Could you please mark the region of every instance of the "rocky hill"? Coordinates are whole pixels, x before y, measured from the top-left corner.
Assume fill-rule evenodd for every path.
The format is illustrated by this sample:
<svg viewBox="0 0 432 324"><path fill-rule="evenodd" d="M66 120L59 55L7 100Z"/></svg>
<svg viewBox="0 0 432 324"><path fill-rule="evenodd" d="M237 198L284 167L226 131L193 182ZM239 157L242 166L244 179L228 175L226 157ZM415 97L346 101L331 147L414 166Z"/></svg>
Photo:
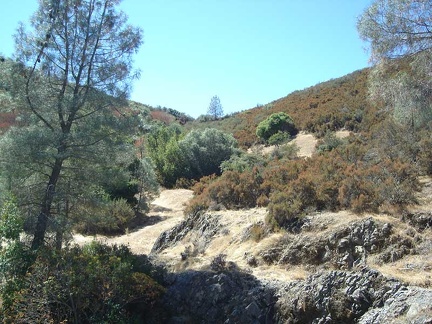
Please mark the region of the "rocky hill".
<svg viewBox="0 0 432 324"><path fill-rule="evenodd" d="M148 225L124 236L113 238L98 238L108 243L127 244L135 254L147 254L154 263L162 264L167 270L166 280L167 292L163 301L164 321L170 323L208 323L210 318L217 323L432 323L432 212L432 180L426 176L422 180L424 187L418 198L420 204L399 215L373 214L358 214L348 211L311 213L291 232L272 232L265 225L266 208L234 210L208 210L182 217L182 210L193 193L189 190L165 190L153 203ZM310 135L301 134L297 140L298 144L310 145ZM75 238L80 242L92 239L80 236Z"/></svg>

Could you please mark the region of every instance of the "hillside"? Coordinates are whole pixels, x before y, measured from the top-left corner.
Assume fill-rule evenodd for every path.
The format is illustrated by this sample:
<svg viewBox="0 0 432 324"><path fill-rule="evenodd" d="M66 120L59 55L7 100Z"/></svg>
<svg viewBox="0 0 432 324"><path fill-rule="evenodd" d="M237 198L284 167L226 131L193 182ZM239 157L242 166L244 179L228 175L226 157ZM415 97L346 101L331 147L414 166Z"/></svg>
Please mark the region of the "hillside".
<svg viewBox="0 0 432 324"><path fill-rule="evenodd" d="M169 129L165 125L176 124L175 133L163 132L179 137L192 129L215 128L234 135L243 150L232 154L227 169L218 176L187 179L181 183L189 189L162 190L160 196L152 202L150 212L142 217L138 227L125 227L125 236L74 235L74 241L82 245L95 239L109 245L126 244L135 255L149 260L161 270L157 276L167 291L159 305L165 317L156 318L158 322L178 323L203 322L211 318L216 322L255 323L307 322L326 323L360 322L365 323L404 321L425 322L432 316L431 263L432 255L431 208L432 142L427 127L414 132L395 122L367 99L368 68L291 94L267 104L214 121L192 121L174 109L150 107L136 102L129 102L128 112L138 112L143 123L129 139L141 138L141 154L146 150L144 139L152 129ZM255 132L257 124L274 112L286 112L291 116L300 132L289 145L273 146L259 145ZM1 126L4 130L16 123L14 111L3 112ZM175 169L178 156L171 151L170 161ZM2 92L2 105L7 105L7 92ZM162 150L158 152L163 158L166 152ZM155 147L163 147L159 141Z"/></svg>
<svg viewBox="0 0 432 324"><path fill-rule="evenodd" d="M367 130L374 124L380 121L377 114L378 108L371 104L368 98L368 77L370 69L366 68L336 79L329 80L303 90L295 91L285 97L276 100L268 104L230 115L218 121L194 122L186 124L186 128L197 128L214 127L233 134L241 146L247 148L254 144L257 139L255 133L257 124L273 113L280 112L285 112L291 116L299 129L322 137L328 130L334 131L344 128L351 131Z"/></svg>
<svg viewBox="0 0 432 324"><path fill-rule="evenodd" d="M158 198L153 201L148 225L123 236L97 239L109 244L127 244L135 254L148 254L153 262L163 265L171 274L168 285L170 293L165 306L182 318L182 323L192 319L204 319L212 311L217 319L236 318L225 311L244 307L239 319L247 322L260 318L270 310L282 322L310 321L319 318L333 318L329 323L357 321L363 323L402 322L427 323L432 317L432 244L432 220L430 212L432 205L432 178L422 177L423 189L418 195L419 205L411 206L403 215L376 214L372 213L358 214L348 211L310 213L298 232L271 231L265 226L266 208L255 208L236 210L216 210L182 216L182 211L192 196L192 191L183 189L163 190ZM310 152L311 135L301 133L296 140L301 152ZM94 237L74 236L81 243L94 239ZM295 306L299 298L304 298L303 311ZM266 298L274 300L271 308ZM253 296L254 305L246 295ZM353 313L352 307L360 308ZM322 303L318 307L312 303Z"/></svg>

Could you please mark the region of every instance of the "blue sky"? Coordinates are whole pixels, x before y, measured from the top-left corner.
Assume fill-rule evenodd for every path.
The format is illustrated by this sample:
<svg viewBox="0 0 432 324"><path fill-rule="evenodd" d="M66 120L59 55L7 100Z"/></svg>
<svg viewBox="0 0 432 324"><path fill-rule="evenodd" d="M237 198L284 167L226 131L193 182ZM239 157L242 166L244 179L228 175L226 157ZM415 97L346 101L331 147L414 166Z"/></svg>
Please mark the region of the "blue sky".
<svg viewBox="0 0 432 324"><path fill-rule="evenodd" d="M141 27L144 31L144 43L135 59L135 66L141 70L141 78L134 83L131 99L148 105L170 107L195 117L206 113L212 96L219 95L225 114L252 108L259 104L265 104L298 90L338 77L368 66L368 54L364 49L367 45L360 40L356 28L356 19L373 0L150 0L123 0L120 7L129 17L130 23ZM0 19L1 40L0 53L11 57L14 47L12 36L19 21L27 22L30 16L37 9L37 0L2 0Z"/></svg>

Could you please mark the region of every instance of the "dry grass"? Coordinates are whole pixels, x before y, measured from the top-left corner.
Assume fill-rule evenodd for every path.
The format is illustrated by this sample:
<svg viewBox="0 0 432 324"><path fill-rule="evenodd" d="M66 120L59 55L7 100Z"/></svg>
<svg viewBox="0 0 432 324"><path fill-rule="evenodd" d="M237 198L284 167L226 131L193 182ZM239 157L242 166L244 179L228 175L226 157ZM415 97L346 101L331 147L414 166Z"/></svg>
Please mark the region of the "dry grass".
<svg viewBox="0 0 432 324"><path fill-rule="evenodd" d="M372 268L377 270L387 277L395 278L406 284L430 288L432 287L432 252L427 255L409 255L398 261L391 263L383 264L379 262L376 262L375 258L370 258L368 264Z"/></svg>

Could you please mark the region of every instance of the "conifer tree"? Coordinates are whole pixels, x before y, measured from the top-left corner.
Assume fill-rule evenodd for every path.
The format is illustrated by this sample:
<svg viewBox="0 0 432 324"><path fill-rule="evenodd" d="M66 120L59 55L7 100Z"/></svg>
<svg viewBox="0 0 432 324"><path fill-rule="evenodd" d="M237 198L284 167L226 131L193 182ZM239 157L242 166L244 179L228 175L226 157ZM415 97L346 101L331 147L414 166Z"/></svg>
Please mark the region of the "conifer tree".
<svg viewBox="0 0 432 324"><path fill-rule="evenodd" d="M142 30L127 24L127 16L116 8L121 0L40 0L38 9L32 17L29 31L21 23L15 36L16 49L15 62L3 62L2 87L7 87L16 104L15 108L23 127L13 129L2 139L3 174L8 174L14 186L25 186L31 194L26 203L34 209L28 209L35 214L32 244L32 250L43 246L50 223L62 226L58 218L59 211L70 205L70 195L86 195L99 172L106 175L113 163L127 163L114 153L128 143L124 132L131 127L131 120L122 109L126 104L131 82L138 74L132 70L132 59L142 42Z"/></svg>
<svg viewBox="0 0 432 324"><path fill-rule="evenodd" d="M223 116L223 108L220 102L220 100L218 96L216 95L212 97L210 103L207 113L213 117L216 120Z"/></svg>

